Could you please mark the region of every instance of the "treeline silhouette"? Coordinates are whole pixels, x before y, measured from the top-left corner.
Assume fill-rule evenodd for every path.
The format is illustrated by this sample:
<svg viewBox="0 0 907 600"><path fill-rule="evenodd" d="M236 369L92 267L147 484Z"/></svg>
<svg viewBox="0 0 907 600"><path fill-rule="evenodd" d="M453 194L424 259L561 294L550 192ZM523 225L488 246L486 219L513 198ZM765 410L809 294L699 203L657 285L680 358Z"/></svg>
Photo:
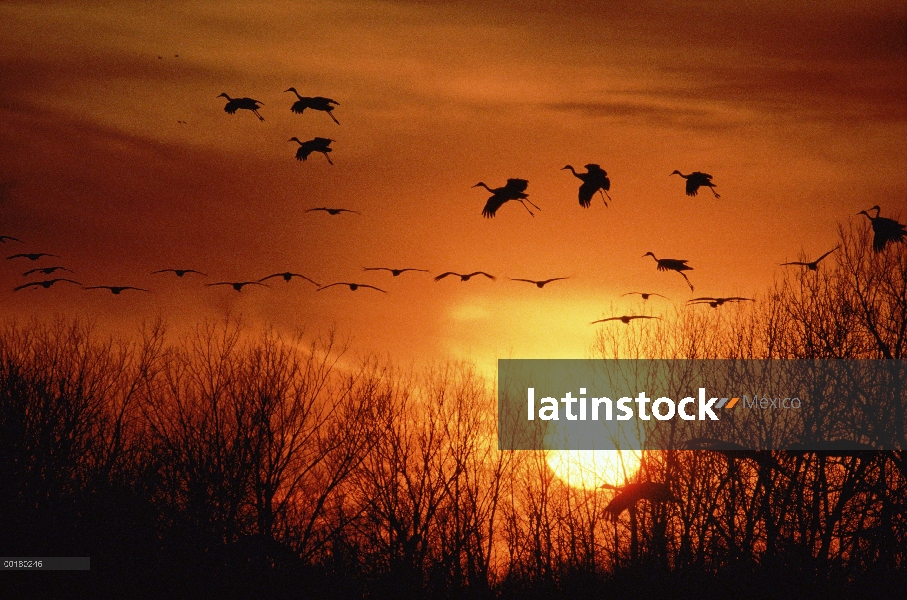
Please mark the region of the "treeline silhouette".
<svg viewBox="0 0 907 600"><path fill-rule="evenodd" d="M639 472L615 483L662 482L675 502L640 501L615 515L612 489L572 489L555 477L541 452L497 451L495 394L470 363L444 363L403 371L376 359L358 359L331 334L312 343L246 327L236 320L198 326L190 335L171 336L162 323L148 324L133 339L110 339L83 322L58 318L50 322L8 323L0 331L0 545L5 556L91 556L91 572L3 573L3 587L16 597L227 598L468 598L833 597L891 596L907 588L907 455L903 451L802 453L683 450L645 453ZM787 273L759 302L737 304L719 312L684 309L645 328L598 331L595 348L600 357L903 359L907 346L907 249L901 244L874 254L865 231L841 229L841 249L819 269ZM905 422L895 423L905 448Z"/></svg>

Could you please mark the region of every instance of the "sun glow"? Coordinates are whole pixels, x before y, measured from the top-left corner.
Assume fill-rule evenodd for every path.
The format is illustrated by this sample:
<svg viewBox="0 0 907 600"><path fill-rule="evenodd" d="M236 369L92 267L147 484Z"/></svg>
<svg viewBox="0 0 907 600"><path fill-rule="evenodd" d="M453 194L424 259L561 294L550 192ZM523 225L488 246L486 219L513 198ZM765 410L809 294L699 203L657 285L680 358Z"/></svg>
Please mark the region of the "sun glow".
<svg viewBox="0 0 907 600"><path fill-rule="evenodd" d="M641 461L641 450L634 450L643 446L643 432L615 426L614 422L601 422L605 430L587 429L580 431L569 432L566 421L549 421L545 438L545 447L550 448L546 455L546 461L556 476L570 486L589 490L599 488L604 484L619 485L632 478L639 468ZM602 447L602 435L611 438L607 448L625 448L621 450L586 450L568 449L577 445L588 448Z"/></svg>
<svg viewBox="0 0 907 600"><path fill-rule="evenodd" d="M639 468L641 457L639 451L629 450L552 450L547 452L546 461L556 476L570 486L589 490L599 488L605 483L618 485L631 478Z"/></svg>

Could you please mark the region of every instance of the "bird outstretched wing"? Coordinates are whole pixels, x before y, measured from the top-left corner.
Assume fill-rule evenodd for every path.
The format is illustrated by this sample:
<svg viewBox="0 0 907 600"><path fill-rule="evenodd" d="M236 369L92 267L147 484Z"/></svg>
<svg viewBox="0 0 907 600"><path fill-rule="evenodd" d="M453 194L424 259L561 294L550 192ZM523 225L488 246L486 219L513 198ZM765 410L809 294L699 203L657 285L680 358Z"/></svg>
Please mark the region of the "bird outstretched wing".
<svg viewBox="0 0 907 600"><path fill-rule="evenodd" d="M840 245L839 245L827 252L822 255L814 261L812 262L817 263L819 262L840 248Z"/></svg>
<svg viewBox="0 0 907 600"><path fill-rule="evenodd" d="M497 211L509 198L497 194L490 197L483 209L482 213L483 217L490 218L494 217Z"/></svg>
<svg viewBox="0 0 907 600"><path fill-rule="evenodd" d="M590 181L586 181L579 188L578 196L579 204L584 208L589 208L593 197L595 193L600 187L599 185ZM604 203L607 207L607 202Z"/></svg>
<svg viewBox="0 0 907 600"><path fill-rule="evenodd" d="M613 317L609 318L605 318L590 322L590 325L594 325L594 324L607 322L615 320L620 320L620 317Z"/></svg>
<svg viewBox="0 0 907 600"><path fill-rule="evenodd" d="M656 269L660 271L675 270L679 271L682 270L692 270L692 268L687 265L689 259L659 259Z"/></svg>
<svg viewBox="0 0 907 600"><path fill-rule="evenodd" d="M496 277L492 275L485 272L478 271L472 273L468 275L468 277L472 277L478 275L482 275L492 280L496 280Z"/></svg>
<svg viewBox="0 0 907 600"><path fill-rule="evenodd" d="M317 291L321 291L328 288L335 286L341 285L348 286L351 291L355 291L359 288L367 288L382 292L383 293L387 293L386 290L381 289L371 285L365 284L345 282L336 282L320 287Z"/></svg>
<svg viewBox="0 0 907 600"><path fill-rule="evenodd" d="M517 281L526 282L534 284L538 287L542 287L547 284L555 281L568 279L570 277L557 277L544 280L534 280L519 278L509 278L513 281Z"/></svg>
<svg viewBox="0 0 907 600"><path fill-rule="evenodd" d="M686 180L686 184L685 189L687 195L692 197L697 195L700 185L692 176Z"/></svg>
<svg viewBox="0 0 907 600"><path fill-rule="evenodd" d="M411 271L418 272L430 272L426 269L412 268L402 268L398 269L383 267L363 267L363 271L386 271L390 273L395 277L405 272Z"/></svg>
<svg viewBox="0 0 907 600"><path fill-rule="evenodd" d="M31 260L37 260L42 257L59 257L58 255L45 253L19 253L7 257L7 259L13 259L22 257L27 258Z"/></svg>
<svg viewBox="0 0 907 600"><path fill-rule="evenodd" d="M31 282L15 287L13 291L18 291L27 288L32 287L36 287L40 286L46 289L58 282L63 281L72 283L78 285L82 285L81 283L70 279L62 278L57 278L49 280L41 281L37 281Z"/></svg>
<svg viewBox="0 0 907 600"><path fill-rule="evenodd" d="M528 180L517 178L508 178L506 185L507 190L510 191L519 193L521 192L525 192L528 186Z"/></svg>
<svg viewBox="0 0 907 600"><path fill-rule="evenodd" d="M879 253L890 243L896 243L903 242L907 236L907 227L894 219L877 216L872 222L874 233L873 247L875 252Z"/></svg>
<svg viewBox="0 0 907 600"><path fill-rule="evenodd" d="M663 298L667 300L668 298L661 294L649 292L643 292L633 291L635 292L630 292L620 295L623 297L629 295L640 295L644 300L651 296L655 296Z"/></svg>
<svg viewBox="0 0 907 600"><path fill-rule="evenodd" d="M310 282L317 286L320 286L320 284L309 278L301 274L290 272L284 272L282 273L275 273L262 278L258 280L258 283L261 283L269 279L278 277L284 279L288 282L294 277L300 278Z"/></svg>
<svg viewBox="0 0 907 600"><path fill-rule="evenodd" d="M363 288L369 288L384 293L388 293L384 290L375 286L364 284L358 284L358 287Z"/></svg>

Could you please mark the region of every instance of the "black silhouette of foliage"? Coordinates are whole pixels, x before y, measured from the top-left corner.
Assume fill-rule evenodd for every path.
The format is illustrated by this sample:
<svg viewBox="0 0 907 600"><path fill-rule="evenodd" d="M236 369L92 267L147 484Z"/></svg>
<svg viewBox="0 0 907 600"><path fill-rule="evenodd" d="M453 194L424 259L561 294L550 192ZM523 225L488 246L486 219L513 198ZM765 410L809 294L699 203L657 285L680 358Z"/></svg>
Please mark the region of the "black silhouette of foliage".
<svg viewBox="0 0 907 600"><path fill-rule="evenodd" d="M368 357L357 364L330 334L319 341L250 330L233 321L200 325L191 333L173 338L159 322L147 325L132 338L114 338L81 322L58 320L0 325L0 543L11 556L92 556L90 577L5 573L4 592L11 597L390 598L662 597L666 593L710 597L883 597L907 583L907 453L871 451L875 439L894 439L907 446L907 424L902 413L863 423L867 447L859 451L748 452L720 439L701 438L681 450L644 453L639 470L609 483L615 490L569 488L554 476L543 453L497 451L496 395L469 363L448 363L405 372ZM597 327L595 352L602 357L848 359L904 360L907 349L907 245L894 243L877 254L866 222L843 228L836 258L816 271L789 268L767 294L714 311L679 308L640 327ZM847 406L834 406L836 417L847 417Z"/></svg>

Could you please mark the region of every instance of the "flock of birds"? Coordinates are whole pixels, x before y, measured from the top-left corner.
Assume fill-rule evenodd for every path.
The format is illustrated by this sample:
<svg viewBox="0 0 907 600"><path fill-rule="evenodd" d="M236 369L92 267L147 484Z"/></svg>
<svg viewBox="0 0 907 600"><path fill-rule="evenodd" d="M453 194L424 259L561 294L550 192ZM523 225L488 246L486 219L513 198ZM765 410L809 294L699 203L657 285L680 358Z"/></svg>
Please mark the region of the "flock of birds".
<svg viewBox="0 0 907 600"><path fill-rule="evenodd" d="M604 511L614 520L641 500L660 502L677 502L666 483L646 481L617 486L606 484L602 486L618 492ZM528 180L510 177L502 187L493 188L481 181L472 187L484 187L490 194L480 214L491 219L508 202L518 202L533 216L542 209L530 200L527 193ZM606 171L599 164L589 163L581 173L569 164L561 169L569 171L582 182L577 193L581 208L590 208L595 195L599 194L605 206L609 207L611 182ZM335 287L346 287L351 291L366 289L387 293L384 289L365 283L339 281L323 285L301 273L287 271L273 273L257 279L206 283L208 287L229 287L239 293L247 286L269 287L266 281L301 279L315 285L318 292ZM879 205L857 213L869 219L873 232L873 250L880 254L888 245L907 241L907 227L893 218L881 217ZM64 283L80 286L87 290L107 290L116 296L126 291L151 292L146 288L129 285L86 285L68 276L29 281L14 287L14 291L52 287ZM331 98L302 96L293 86L284 91L297 97L290 109L294 114L302 114L307 110L325 112L338 126L340 122L332 113L339 103ZM321 153L330 164L333 139L324 137L302 140L294 136L287 141L298 143L295 158L305 162L312 153ZM675 170L669 175L677 175L684 179L686 196L696 196L701 188L708 188L716 198L720 198L711 174L697 171L687 174ZM250 112L260 121L265 121L259 110L265 105L260 101L246 97L233 97L223 93L216 97L226 99L225 112L232 115L242 110ZM693 269L685 259L659 258L651 251L641 257L651 256L658 271L673 271L683 277L692 292L695 288L685 272ZM736 297L704 297L687 300L689 305L705 305L716 308L728 303L753 302L754 298ZM497 277L484 271L465 273L448 271L433 277L436 282L452 276L464 283L475 277L483 277L495 281ZM430 273L426 268L362 267L365 272L387 272L395 278L409 272ZM636 320L660 319L662 317L646 315L622 315L599 319L590 324L617 322L627 325ZM23 277L74 272L63 265L53 265L25 270ZM172 274L179 278L191 275L207 278L207 273L191 268L167 268L153 271L153 275ZM837 246L813 260L786 262L782 266L798 266L816 272L820 262L837 250ZM55 254L37 252L12 254L6 257L10 261L21 259L34 262L47 258L60 258ZM542 280L509 277L512 281L529 283L540 289L553 282L567 280L571 277L554 277ZM322 211L334 216L344 213L361 214L348 208L316 207L305 212ZM639 295L644 302L655 296L667 299L663 294L634 290L622 296ZM0 243L23 243L20 238L0 234ZM705 443L700 449L724 450Z"/></svg>
<svg viewBox="0 0 907 600"><path fill-rule="evenodd" d="M518 202L533 216L542 209L530 200L527 191L529 180L509 177L504 186L493 188L481 181L472 187L484 187L490 194L480 214L491 219L508 202ZM582 182L577 193L581 208L589 208L597 192L605 206L609 207L611 182L606 171L597 163L585 164L585 172L578 171L569 164L560 170L568 170ZM221 281L205 284L209 287L229 286L238 293L248 286L270 287L265 281L282 278L286 283L297 277L315 285L318 292L335 287L346 287L351 291L366 289L387 293L385 289L359 282L340 281L322 285L303 274L288 271L270 274L258 279L238 281ZM907 228L897 220L881 216L879 205L856 214L868 217L874 234L873 248L876 253L882 252L887 245L907 240ZM29 281L14 287L14 291L42 288L47 289L57 284L66 283L81 286L87 290L107 290L117 296L126 291L149 292L147 288L128 285L84 285L68 276L46 279ZM293 93L297 99L290 107L291 113L302 114L307 110L323 112L339 125L333 111L340 104L334 99L318 96L302 96L293 86L283 92ZM332 139L320 136L304 141L294 136L287 141L297 143L296 160L305 161L313 153L321 153L331 165ZM685 180L685 194L696 197L701 187L709 189L716 198L720 198L711 174L697 171L687 174L674 170L670 175L677 175ZM260 121L265 121L259 111L264 105L261 101L246 97L233 97L223 93L216 97L226 99L225 112L232 115L242 110L250 112ZM685 272L693 270L686 259L660 258L648 251L642 258L651 256L658 271L673 271L683 277L692 292L695 288ZM736 297L704 297L687 300L690 305L707 305L715 309L727 303L752 302L754 298ZM448 271L434 277L434 282L450 277L459 277L463 283L474 277L484 277L493 281L498 278L484 271L465 273ZM64 265L32 268L23 273L23 278L38 274L52 275L58 272L74 273ZM591 324L619 321L625 325L633 321L661 318L647 315L622 315L595 320ZM206 273L190 268L169 268L152 271L154 275L171 273L180 278L190 274L206 277ZM840 247L836 247L812 261L785 262L783 266L800 266L816 272L820 262ZM429 272L419 268L364 267L364 271L387 271L395 278L406 272ZM39 252L11 254L7 260L23 259L37 261L43 258L59 258L53 254ZM554 277L543 280L508 278L513 281L531 283L540 289L553 282L570 279L570 277ZM323 211L333 216L343 213L362 214L352 209L331 207L314 207L305 212ZM629 292L623 296L638 295L645 301L654 296L668 299L663 295L651 292ZM19 238L0 234L0 243L21 242Z"/></svg>
<svg viewBox="0 0 907 600"><path fill-rule="evenodd" d="M503 205L511 201L520 203L532 217L536 215L529 206L538 211L542 210L527 197L528 180L520 178L508 178L504 186L493 188L481 181L472 187L483 187L491 193L482 210L483 217L492 218ZM582 182L578 191L578 200L581 207L589 208L597 192L607 208L611 183L607 173L599 164L589 163L584 166L586 172L579 172L570 164L561 169L568 170ZM903 241L907 235L904 225L893 219L881 217L879 205L860 213L869 217L874 233L873 247L878 254L890 243ZM685 180L685 194L691 197L697 196L700 188L708 188L716 199L720 198L711 174L697 171L687 174L675 169L669 176L677 175ZM306 108L325 112L339 125L332 112L339 103L328 97L303 97L292 87L284 91L294 93L298 99L290 109L295 113L302 113ZM653 252L647 252L643 257L652 256L658 271L674 271L683 277L692 292L695 288L684 271L694 270L685 259L657 258ZM300 144L296 158L304 161L312 152L321 152L333 166L329 156L331 139L318 137L304 142L293 136L290 140ZM264 104L251 98L232 99L226 94L220 94L229 100L224 110L232 115L240 109L250 110L262 121L258 109ZM698 297L687 301L691 305L706 304L712 308L717 308L727 303L754 301L751 297ZM618 321L628 325L632 320L660 318L646 315L623 315L596 320L590 324ZM820 262L839 247L835 247L812 262L797 261L782 263L782 266L801 266L816 272ZM435 282L449 276L459 276L463 282L479 275L495 280L494 276L481 271L468 274L447 272L435 277ZM540 281L517 278L510 279L534 284L540 289L550 282L562 280L569 277L557 277ZM368 288L387 293L383 289L363 284L339 282L318 289L338 285L347 285L353 292L360 287ZM307 211L326 211L333 216L344 212L359 213L350 209L319 207ZM395 277L408 270L425 271L424 269L384 269L392 272ZM641 296L644 301L653 295L666 298L662 295L645 292L631 292ZM874 210L876 215L868 214Z"/></svg>
<svg viewBox="0 0 907 600"><path fill-rule="evenodd" d="M290 109L293 113L302 114L307 109L324 112L338 125L340 124L332 112L339 103L332 99L318 96L314 97L302 97L294 87L289 87L285 92L293 92L297 98ZM329 163L334 165L327 153L333 152L329 145L336 140L328 138L316 137L310 140L303 141L294 136L290 138L287 142L296 142L299 146L296 153L296 160L305 161L314 152L323 154ZM216 97L223 97L228 99L224 109L228 114L235 114L240 110L247 110L253 113L261 122L265 120L258 111L264 104L259 101L248 97L232 98L225 92Z"/></svg>
<svg viewBox="0 0 907 600"><path fill-rule="evenodd" d="M681 502L672 492L668 483L653 481L639 481L617 486L605 483L599 487L617 492L604 509L606 516L615 523L623 512L634 509L638 502L645 501L656 503L676 503ZM860 211L857 215L865 215L870 221L873 231L873 250L879 254L889 245L895 243L903 243L907 237L907 227L896 220L880 216L880 206L874 206L868 210ZM734 458L751 459L762 464L773 461L769 453L747 450L744 446L731 442L706 438L694 438L685 443L684 448L690 450L704 450L722 453L730 460ZM782 263L783 266L800 266L812 271L817 271L820 262L841 247L837 246L812 261L795 261ZM753 299L736 297L722 298L704 298L689 300L690 304L709 304L713 309L727 302L752 301ZM685 261L678 261L670 259L671 263L664 263L662 258L658 265L659 270L676 270L685 277L683 270L690 270ZM626 324L635 319L646 319L661 318L642 315L630 315L597 320L592 324L618 320ZM837 451L833 448L829 448L824 454L850 455L853 451L849 449ZM659 294L631 292L627 294L640 294L645 301L650 296ZM875 210L875 216L869 213Z"/></svg>

